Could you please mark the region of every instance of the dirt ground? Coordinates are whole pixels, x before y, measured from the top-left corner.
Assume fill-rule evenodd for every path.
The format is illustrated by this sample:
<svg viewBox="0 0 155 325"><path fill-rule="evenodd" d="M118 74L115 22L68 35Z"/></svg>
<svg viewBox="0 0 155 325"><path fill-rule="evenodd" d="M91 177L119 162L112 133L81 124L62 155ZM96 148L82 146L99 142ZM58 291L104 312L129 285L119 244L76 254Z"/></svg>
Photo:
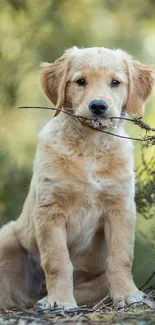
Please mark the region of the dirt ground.
<svg viewBox="0 0 155 325"><path fill-rule="evenodd" d="M51 312L37 312L33 310L14 311L10 312L9 311L1 312L0 317L0 325L33 325L48 324L46 325L55 324L76 324L80 325L85 323L86 324L93 324L91 325L100 324L128 324L132 325L136 324L141 325L149 324L151 325L155 324L155 310L146 309L142 310L136 308L136 310L132 310L116 312L114 310L108 311L100 311L96 312L80 310L75 312L49 311Z"/></svg>
<svg viewBox="0 0 155 325"><path fill-rule="evenodd" d="M92 308L85 307L79 307L71 310L65 311L60 308L54 308L50 310L25 309L21 307L17 309L11 311L7 310L3 311L0 311L0 325L39 325L44 324L48 325L55 324L75 324L79 325L84 324L94 325L99 324L114 324L121 325L125 324L132 325L155 325L155 284L145 291L147 294L149 299L151 299L153 306L149 307L149 305L144 303L140 305L133 304L125 309L117 311L114 309L113 304L105 305L103 301L98 304Z"/></svg>

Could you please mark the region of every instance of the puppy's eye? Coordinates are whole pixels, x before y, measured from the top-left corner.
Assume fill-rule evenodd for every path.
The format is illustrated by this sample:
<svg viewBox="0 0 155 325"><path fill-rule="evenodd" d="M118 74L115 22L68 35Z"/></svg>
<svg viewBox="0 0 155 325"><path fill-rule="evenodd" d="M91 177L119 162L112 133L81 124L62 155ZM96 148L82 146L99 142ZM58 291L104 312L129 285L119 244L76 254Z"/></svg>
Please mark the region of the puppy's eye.
<svg viewBox="0 0 155 325"><path fill-rule="evenodd" d="M113 87L117 87L121 84L120 83L119 81L114 79L115 80L112 80L110 85L113 89Z"/></svg>
<svg viewBox="0 0 155 325"><path fill-rule="evenodd" d="M83 78L79 78L81 79L76 80L76 83L80 86L85 86L86 84L86 80Z"/></svg>

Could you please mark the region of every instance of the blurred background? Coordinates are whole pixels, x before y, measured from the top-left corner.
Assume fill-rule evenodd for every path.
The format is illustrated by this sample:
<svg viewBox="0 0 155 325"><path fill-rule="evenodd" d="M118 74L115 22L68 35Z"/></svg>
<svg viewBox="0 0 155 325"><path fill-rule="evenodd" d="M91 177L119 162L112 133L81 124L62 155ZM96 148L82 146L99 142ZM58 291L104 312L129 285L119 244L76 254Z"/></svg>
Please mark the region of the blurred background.
<svg viewBox="0 0 155 325"><path fill-rule="evenodd" d="M32 168L38 132L41 128L52 116L51 111L31 110L18 110L18 106L27 105L51 105L44 95L38 81L39 66L42 61L52 62L57 58L62 55L65 49L74 45L81 47L102 46L110 48L122 48L144 63L150 64L155 67L155 0L80 0L76 1L70 0L0 0L0 74L1 78L0 89L0 221L1 225L7 221L18 217L27 193L32 172ZM135 251L136 255L134 269L136 280L140 285L155 269L155 214L146 211L145 215L138 214L136 247ZM144 120L155 127L155 91L147 104ZM141 165L141 145L135 143L135 169ZM155 152L155 148L143 149L143 155L147 163ZM138 136L142 135L137 127L126 125L131 136ZM143 173L142 180L145 185L147 181L147 175Z"/></svg>

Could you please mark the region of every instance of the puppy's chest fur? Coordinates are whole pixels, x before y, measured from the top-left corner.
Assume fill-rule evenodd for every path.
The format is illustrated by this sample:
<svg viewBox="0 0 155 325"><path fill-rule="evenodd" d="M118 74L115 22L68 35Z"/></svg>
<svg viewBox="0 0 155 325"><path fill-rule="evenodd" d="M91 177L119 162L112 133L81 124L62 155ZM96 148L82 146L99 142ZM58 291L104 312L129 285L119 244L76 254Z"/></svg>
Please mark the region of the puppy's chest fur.
<svg viewBox="0 0 155 325"><path fill-rule="evenodd" d="M72 251L81 252L89 247L93 237L100 225L100 221L103 211L103 209L99 198L103 190L103 187L100 178L95 175L98 169L98 166L95 158L91 157L84 158L79 157L77 160L77 173L75 176L75 182L76 186L75 190L77 194L75 200L75 204L68 212L67 233L68 231L68 245ZM75 163L75 156L72 161ZM80 173L80 169L82 169L82 173Z"/></svg>
<svg viewBox="0 0 155 325"><path fill-rule="evenodd" d="M122 165L118 158L111 154L110 150L106 149L95 155L79 155L81 156L74 155L70 157L65 157L62 166L63 172L67 183L69 184L72 201L69 202L69 208L67 212L68 216L67 220L68 246L73 250L80 253L90 247L95 234L102 225L104 213L104 196L110 196L110 193L119 181L115 177L117 173L118 179L122 174ZM117 164L115 160L119 160ZM67 192L66 197L67 199Z"/></svg>
<svg viewBox="0 0 155 325"><path fill-rule="evenodd" d="M43 143L41 147L41 157L44 157L42 163L42 174L51 180L45 194L45 200L54 194L54 199L59 203L67 218L67 229L68 247L77 252L81 252L91 246L91 243L98 229L102 226L105 205L104 201L106 197L109 201L114 194L120 195L120 185L128 173L130 164L119 142L113 143L109 146L91 145L86 146L80 150L79 146L71 146L65 145L58 139L55 144L50 145L48 141Z"/></svg>

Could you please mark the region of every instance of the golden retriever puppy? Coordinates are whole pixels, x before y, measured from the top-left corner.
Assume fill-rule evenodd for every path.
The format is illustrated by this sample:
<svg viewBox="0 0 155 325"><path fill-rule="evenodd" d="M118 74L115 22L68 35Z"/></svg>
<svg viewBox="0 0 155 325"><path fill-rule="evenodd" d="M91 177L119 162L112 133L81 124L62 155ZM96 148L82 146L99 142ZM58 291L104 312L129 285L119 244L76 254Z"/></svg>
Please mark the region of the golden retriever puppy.
<svg viewBox="0 0 155 325"><path fill-rule="evenodd" d="M70 308L84 304L91 305L104 297L109 292L114 303L119 307L142 300L143 295L134 284L131 271L133 258L136 212L134 197L135 191L134 187L135 177L133 170L133 147L131 141L116 136L126 136L122 123L119 119L109 119L113 117L120 117L127 113L139 116L143 115L143 106L151 92L153 83L153 71L146 66L134 60L125 52L121 50L111 50L104 48L93 48L81 49L74 47L65 52L63 56L52 64L44 63L40 78L42 87L49 98L57 107L72 111L76 115L80 115L88 118L87 123L82 123L77 119L61 112L58 116L49 121L40 133L34 165L33 175L28 195L21 214L16 222L11 222L2 228L0 232L0 308L10 308L20 304L27 306L31 306L41 299L38 303L43 308L53 307L54 303L65 308ZM112 134L108 134L94 130L98 125L101 130ZM95 119L94 123L91 118Z"/></svg>

